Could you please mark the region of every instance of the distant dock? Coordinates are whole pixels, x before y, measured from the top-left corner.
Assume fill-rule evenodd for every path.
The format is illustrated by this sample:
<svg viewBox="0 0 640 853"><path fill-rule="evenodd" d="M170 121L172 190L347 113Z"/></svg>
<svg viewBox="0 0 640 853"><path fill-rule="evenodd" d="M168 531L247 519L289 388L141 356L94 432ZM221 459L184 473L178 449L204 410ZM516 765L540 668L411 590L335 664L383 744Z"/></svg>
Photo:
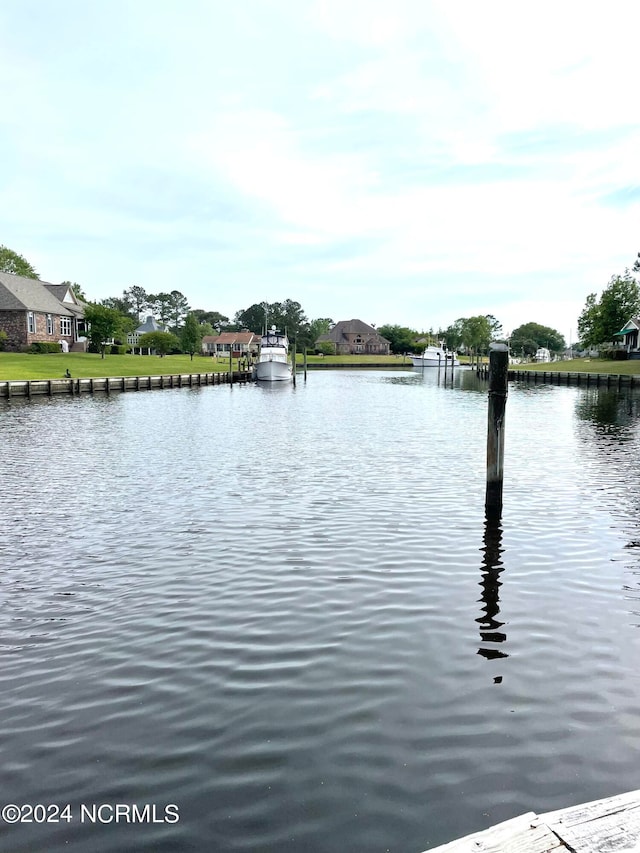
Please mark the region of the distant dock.
<svg viewBox="0 0 640 853"><path fill-rule="evenodd" d="M575 385L585 387L600 387L616 389L640 387L640 376L631 374L586 373L582 372L534 370L521 370L509 368L508 373L508 381L524 381L535 384L549 383L563 385ZM488 365L483 364L478 367L476 371L481 378L488 379Z"/></svg>
<svg viewBox="0 0 640 853"><path fill-rule="evenodd" d="M549 853L553 851L557 853L621 853L625 851L640 851L640 789L631 792L540 815L530 812L482 831L432 849L424 853Z"/></svg>

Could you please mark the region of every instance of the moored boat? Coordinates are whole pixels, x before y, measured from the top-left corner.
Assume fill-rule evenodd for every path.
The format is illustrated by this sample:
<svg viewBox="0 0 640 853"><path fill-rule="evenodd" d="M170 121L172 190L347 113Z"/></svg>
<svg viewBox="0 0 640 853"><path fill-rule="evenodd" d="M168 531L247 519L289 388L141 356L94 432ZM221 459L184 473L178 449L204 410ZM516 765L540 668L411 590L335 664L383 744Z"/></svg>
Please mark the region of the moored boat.
<svg viewBox="0 0 640 853"><path fill-rule="evenodd" d="M259 381L285 381L292 379L292 367L289 357L289 342L285 333L278 332L275 326L272 327L262 335L258 359L254 366L254 378Z"/></svg>
<svg viewBox="0 0 640 853"><path fill-rule="evenodd" d="M455 352L446 350L443 345L438 346L428 345L422 354L413 354L411 358L414 367L442 367L459 366L459 361L456 356Z"/></svg>

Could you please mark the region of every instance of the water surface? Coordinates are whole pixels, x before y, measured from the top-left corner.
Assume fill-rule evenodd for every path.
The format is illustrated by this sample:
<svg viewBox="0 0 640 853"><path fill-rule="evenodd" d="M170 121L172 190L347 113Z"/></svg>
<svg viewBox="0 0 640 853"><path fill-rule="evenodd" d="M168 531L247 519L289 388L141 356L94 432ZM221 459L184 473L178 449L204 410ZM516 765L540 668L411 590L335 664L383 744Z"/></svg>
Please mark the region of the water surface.
<svg viewBox="0 0 640 853"><path fill-rule="evenodd" d="M640 787L640 491L640 402L630 391L511 385L508 403L503 520L488 528L483 517L487 392L464 370L446 387L434 372L314 372L294 387L222 386L0 404L1 474L0 742L4 801L72 804L71 823L0 827L0 848L15 851L355 851L419 851L531 809L544 811ZM91 825L77 820L80 804L177 804L178 823Z"/></svg>

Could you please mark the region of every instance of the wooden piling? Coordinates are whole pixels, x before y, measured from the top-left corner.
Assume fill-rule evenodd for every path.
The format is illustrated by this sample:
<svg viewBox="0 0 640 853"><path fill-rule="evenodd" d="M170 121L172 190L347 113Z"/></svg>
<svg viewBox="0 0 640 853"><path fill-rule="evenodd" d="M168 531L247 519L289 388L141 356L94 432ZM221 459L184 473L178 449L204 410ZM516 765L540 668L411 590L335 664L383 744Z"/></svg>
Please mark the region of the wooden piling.
<svg viewBox="0 0 640 853"><path fill-rule="evenodd" d="M488 416L487 445L487 474L485 508L487 517L500 517L502 509L506 401L508 390L508 345L493 343L490 346L489 365Z"/></svg>
<svg viewBox="0 0 640 853"><path fill-rule="evenodd" d="M307 379L307 347L305 346L304 351L303 364L304 378L305 383Z"/></svg>
<svg viewBox="0 0 640 853"><path fill-rule="evenodd" d="M293 346L292 363L292 374L293 386L296 387L296 339L294 338Z"/></svg>

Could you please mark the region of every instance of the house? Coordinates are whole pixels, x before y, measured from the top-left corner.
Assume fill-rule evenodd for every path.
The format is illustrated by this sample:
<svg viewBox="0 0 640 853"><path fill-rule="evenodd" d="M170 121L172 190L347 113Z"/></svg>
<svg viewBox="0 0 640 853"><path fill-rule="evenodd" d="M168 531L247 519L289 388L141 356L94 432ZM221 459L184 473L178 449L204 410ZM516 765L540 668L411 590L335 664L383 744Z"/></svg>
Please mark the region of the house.
<svg viewBox="0 0 640 853"><path fill-rule="evenodd" d="M203 354L208 355L229 358L230 352L233 358L239 358L258 352L261 337L251 332L223 332L218 335L212 336L204 336L202 339L202 348Z"/></svg>
<svg viewBox="0 0 640 853"><path fill-rule="evenodd" d="M355 354L380 355L390 355L390 342L379 334L375 328L357 319L346 321L340 321L333 326L328 333L323 335L316 341L316 345L329 342L334 345L336 355Z"/></svg>
<svg viewBox="0 0 640 853"><path fill-rule="evenodd" d="M630 319L621 330L615 334L615 337L622 337L624 346L628 354L628 359L640 359L640 315Z"/></svg>
<svg viewBox="0 0 640 853"><path fill-rule="evenodd" d="M153 316L148 315L144 323L139 326L135 331L127 335L127 344L131 346L134 353L138 348L141 355L143 348L139 346L139 341L141 336L149 332L164 332L169 331L167 327L159 323ZM148 354L152 354L151 348L148 348Z"/></svg>
<svg viewBox="0 0 640 853"><path fill-rule="evenodd" d="M18 350L39 342L58 343L64 350L84 351L86 347L84 320L84 304L67 284L54 284L9 273L0 272L0 330L7 334L6 348L13 350Z"/></svg>

